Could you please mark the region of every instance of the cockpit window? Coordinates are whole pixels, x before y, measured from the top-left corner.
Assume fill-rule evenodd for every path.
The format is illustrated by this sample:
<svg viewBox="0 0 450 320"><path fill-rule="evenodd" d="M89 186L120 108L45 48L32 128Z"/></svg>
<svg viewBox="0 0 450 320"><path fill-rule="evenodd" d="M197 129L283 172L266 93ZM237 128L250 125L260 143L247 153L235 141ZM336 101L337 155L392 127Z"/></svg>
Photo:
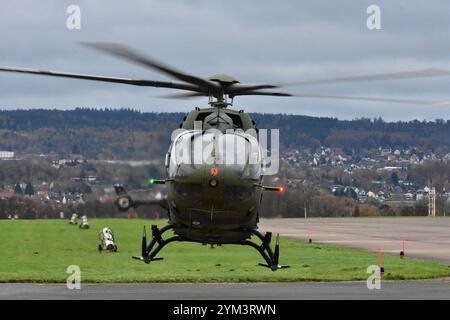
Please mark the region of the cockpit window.
<svg viewBox="0 0 450 320"><path fill-rule="evenodd" d="M169 165L169 177L183 177L188 176L198 169L203 165L201 162L196 161L195 153L193 149L193 141L196 135L201 137L201 133L195 133L192 131L187 131L180 134L175 140L172 146L170 154L171 154Z"/></svg>
<svg viewBox="0 0 450 320"><path fill-rule="evenodd" d="M219 132L204 133L193 131L187 131L180 134L175 140L171 148L168 172L170 177L183 177L191 175L194 171L206 165L225 164L227 168L232 170L243 179L258 179L261 173L261 149L257 141L253 136L237 132L223 134Z"/></svg>
<svg viewBox="0 0 450 320"><path fill-rule="evenodd" d="M261 173L261 151L257 140L253 136L235 133L233 134L226 134L219 137L218 142L220 146L217 150L216 155L216 162L226 164L227 168L231 169L242 178L254 179L258 179Z"/></svg>

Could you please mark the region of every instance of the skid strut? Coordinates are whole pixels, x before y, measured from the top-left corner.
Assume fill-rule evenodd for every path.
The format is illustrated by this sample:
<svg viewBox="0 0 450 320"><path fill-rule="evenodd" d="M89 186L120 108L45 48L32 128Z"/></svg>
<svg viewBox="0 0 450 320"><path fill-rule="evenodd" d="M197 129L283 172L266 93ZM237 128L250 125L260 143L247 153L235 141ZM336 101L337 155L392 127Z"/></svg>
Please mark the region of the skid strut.
<svg viewBox="0 0 450 320"><path fill-rule="evenodd" d="M279 240L279 233L276 238L275 248L273 252L270 245L272 234L271 232L267 232L264 236L256 230L252 229L247 231L251 232L250 233L258 237L262 241L261 245L258 245L254 242L250 240L245 240L240 244L250 246L256 249L266 261L266 264L258 264L261 266L267 267L274 271L284 268L289 268L289 265L279 265L279 255L280 251Z"/></svg>
<svg viewBox="0 0 450 320"><path fill-rule="evenodd" d="M167 239L162 239L162 234L174 227L172 225L168 225L160 229L156 225L152 225L152 238L151 242L147 245L146 229L144 225L144 230L142 242L141 247L141 256L133 256L133 259L141 260L146 263L150 263L151 261L164 260L160 257L157 258L156 256L163 247L172 242L177 241L183 241L181 237L177 235L171 237ZM156 248L153 247L157 244Z"/></svg>

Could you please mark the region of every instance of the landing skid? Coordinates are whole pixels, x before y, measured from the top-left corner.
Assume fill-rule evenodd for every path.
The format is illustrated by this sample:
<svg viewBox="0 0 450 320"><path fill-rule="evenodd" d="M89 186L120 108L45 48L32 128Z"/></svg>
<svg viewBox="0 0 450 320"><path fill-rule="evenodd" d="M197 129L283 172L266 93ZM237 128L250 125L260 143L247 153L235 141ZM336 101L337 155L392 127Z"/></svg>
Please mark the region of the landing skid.
<svg viewBox="0 0 450 320"><path fill-rule="evenodd" d="M284 268L289 268L289 265L280 265L279 262L280 247L279 244L279 233L276 238L275 248L273 252L270 246L272 234L271 232L267 232L264 236L256 230L249 230L249 232L258 237L262 242L259 246L255 243L250 240L243 240L241 244L250 246L256 249L266 261L266 264L258 264L261 266L269 268L273 271Z"/></svg>
<svg viewBox="0 0 450 320"><path fill-rule="evenodd" d="M164 260L160 257L156 257L163 247L172 242L179 241L189 241L178 235L173 236L166 239L161 238L164 232L173 229L173 225L168 225L160 229L156 225L152 225L152 239L147 246L147 236L145 226L141 247L141 256L133 256L133 259L141 260L148 264L152 261ZM273 252L270 246L272 233L268 232L264 235L253 229L246 230L261 240L261 244L259 245L252 241L246 239L239 242L233 242L228 244L235 244L246 245L254 248L259 252L266 262L266 264L258 264L262 266L269 268L273 271L284 268L288 268L288 265L279 265L279 258L280 249L279 242L279 235L277 235L275 247Z"/></svg>

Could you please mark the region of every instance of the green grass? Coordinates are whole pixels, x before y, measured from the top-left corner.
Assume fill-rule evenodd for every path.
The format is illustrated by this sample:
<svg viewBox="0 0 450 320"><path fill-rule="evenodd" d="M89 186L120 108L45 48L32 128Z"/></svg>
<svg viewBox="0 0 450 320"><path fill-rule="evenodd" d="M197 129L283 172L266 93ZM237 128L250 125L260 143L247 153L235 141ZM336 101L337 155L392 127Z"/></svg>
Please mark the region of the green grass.
<svg viewBox="0 0 450 320"><path fill-rule="evenodd" d="M281 263L290 264L291 268L274 272L256 265L263 260L253 248L236 245L227 245L213 249L194 243L171 243L158 254L165 260L152 262L148 265L136 260L132 260L130 256L140 254L140 245L143 224L150 226L154 221L115 219L90 219L91 230L81 230L76 226L70 226L66 220L20 220L16 221L0 220L0 282L65 282L68 276L66 270L69 265L78 265L81 269L82 282L115 282L241 282L306 281L367 280L366 270L369 265L377 264L377 253L314 243L310 244L303 241L281 239ZM449 276L449 268L444 265L424 260L409 258L402 260L397 256L384 254L385 279L419 279ZM98 252L98 234L103 226L110 226L115 233L119 251L116 253ZM162 225L165 221L160 221L156 224Z"/></svg>

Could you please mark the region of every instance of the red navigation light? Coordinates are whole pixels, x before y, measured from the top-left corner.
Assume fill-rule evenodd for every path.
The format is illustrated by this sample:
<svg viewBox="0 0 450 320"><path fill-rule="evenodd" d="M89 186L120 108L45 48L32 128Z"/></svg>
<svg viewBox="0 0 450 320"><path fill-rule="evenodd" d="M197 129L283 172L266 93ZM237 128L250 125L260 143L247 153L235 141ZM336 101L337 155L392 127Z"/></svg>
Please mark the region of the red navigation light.
<svg viewBox="0 0 450 320"><path fill-rule="evenodd" d="M216 167L212 167L210 170L211 175L214 177L218 175L219 171Z"/></svg>
<svg viewBox="0 0 450 320"><path fill-rule="evenodd" d="M284 190L284 187L279 187L279 192L284 192L285 188Z"/></svg>

